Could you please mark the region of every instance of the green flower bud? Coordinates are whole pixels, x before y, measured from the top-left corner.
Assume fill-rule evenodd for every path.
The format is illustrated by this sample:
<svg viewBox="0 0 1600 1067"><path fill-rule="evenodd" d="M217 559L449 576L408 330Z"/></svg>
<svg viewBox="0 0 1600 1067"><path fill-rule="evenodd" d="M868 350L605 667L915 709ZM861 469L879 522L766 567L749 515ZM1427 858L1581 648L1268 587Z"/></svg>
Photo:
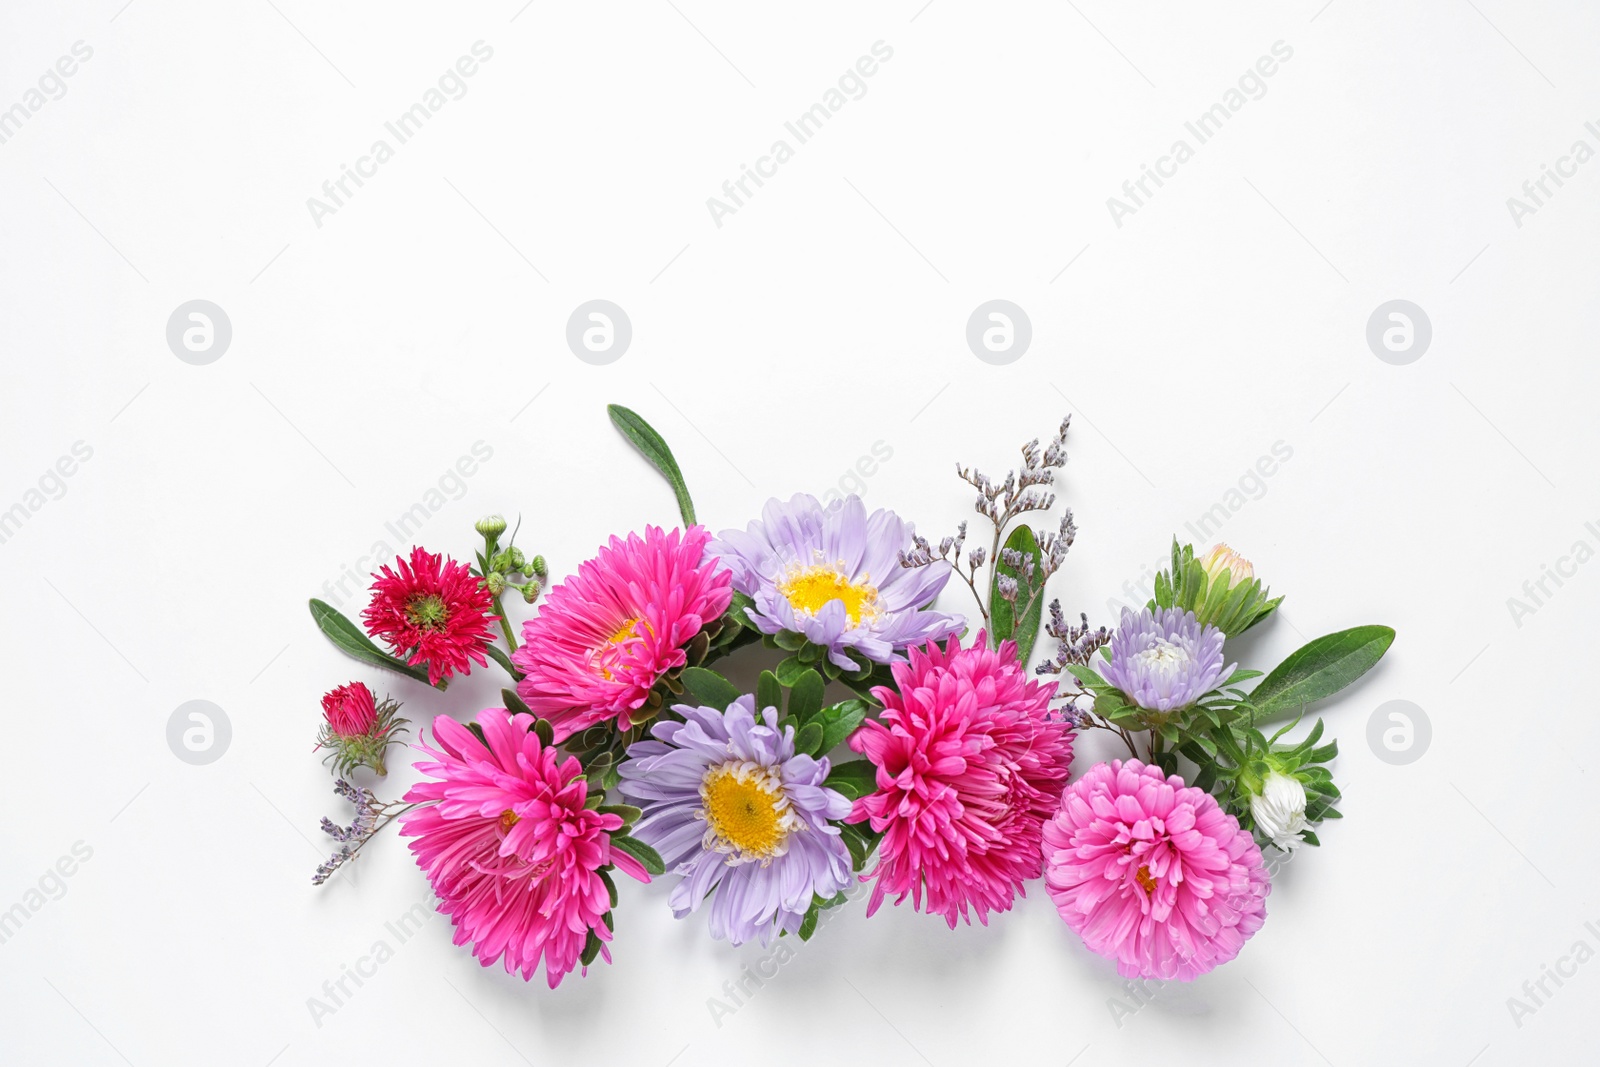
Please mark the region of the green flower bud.
<svg viewBox="0 0 1600 1067"><path fill-rule="evenodd" d="M497 571L491 571L486 577L486 586L491 595L498 596L504 592L507 584L504 575Z"/></svg>
<svg viewBox="0 0 1600 1067"><path fill-rule="evenodd" d="M507 526L506 520L501 515L491 515L480 519L475 524L475 529L480 535L491 539L497 537L506 530Z"/></svg>
<svg viewBox="0 0 1600 1067"><path fill-rule="evenodd" d="M531 561L532 572L542 579L547 577L547 567L545 559L542 555L535 555Z"/></svg>
<svg viewBox="0 0 1600 1067"><path fill-rule="evenodd" d="M515 571L524 571L525 557L521 550L513 546L508 551L508 555L509 569Z"/></svg>
<svg viewBox="0 0 1600 1067"><path fill-rule="evenodd" d="M522 588L522 594L526 603L531 604L535 602L541 590L540 582L529 580Z"/></svg>

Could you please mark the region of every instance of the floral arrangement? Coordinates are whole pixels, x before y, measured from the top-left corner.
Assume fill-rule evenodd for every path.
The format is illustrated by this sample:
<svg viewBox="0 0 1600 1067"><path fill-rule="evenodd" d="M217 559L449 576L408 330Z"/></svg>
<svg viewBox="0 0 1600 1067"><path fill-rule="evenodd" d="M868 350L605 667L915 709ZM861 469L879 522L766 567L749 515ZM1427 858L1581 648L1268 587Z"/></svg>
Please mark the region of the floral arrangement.
<svg viewBox="0 0 1600 1067"><path fill-rule="evenodd" d="M989 544L967 548L967 523L934 546L891 510L868 511L856 495L825 506L806 494L771 502L742 530L699 526L683 475L665 441L636 413L612 405L610 419L672 485L684 525L615 536L546 593L547 562L522 552L498 515L478 521L475 566L417 548L375 574L361 627L317 599L310 608L323 633L354 658L443 692L452 678L493 664L507 676L501 703L465 725L442 714L412 749L422 781L394 802L351 780L359 768L380 779L409 725L396 701L355 680L326 694L317 745L338 776L334 791L356 809L350 826L322 823L339 848L313 878L322 884L395 819L456 934L481 962L530 979L542 961L548 985L611 954L619 878L670 881L665 903L680 920L701 911L712 937L735 944L814 935L822 912L841 905L852 885L870 882L869 917L888 900L957 924L1009 911L1037 878L1069 928L1126 977L1190 980L1235 957L1264 922L1271 884L1264 852L1318 845L1317 826L1340 815L1330 765L1338 751L1318 720L1296 739L1304 711L1369 671L1393 643L1393 629L1364 625L1310 641L1267 674L1229 662L1232 640L1270 619L1278 605L1246 560L1222 544L1202 555L1176 542L1149 604L1097 629L1044 596L1078 535L1070 508L1049 526L1070 418L1043 449L1033 440L1001 483L960 465ZM739 690L715 666L745 649L769 660L752 693ZM1099 730L1127 755L1071 773L1076 740ZM953 577L973 594L975 617L933 606ZM515 627L502 603L513 590L538 613ZM1050 656L1028 670L1039 637L1053 641Z"/></svg>

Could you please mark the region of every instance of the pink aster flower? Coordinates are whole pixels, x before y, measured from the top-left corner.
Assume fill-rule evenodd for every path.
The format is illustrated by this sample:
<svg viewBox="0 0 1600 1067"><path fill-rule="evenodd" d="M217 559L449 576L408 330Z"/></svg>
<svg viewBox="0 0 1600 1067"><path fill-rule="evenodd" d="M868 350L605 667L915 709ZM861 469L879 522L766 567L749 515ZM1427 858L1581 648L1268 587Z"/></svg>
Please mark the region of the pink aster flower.
<svg viewBox="0 0 1600 1067"><path fill-rule="evenodd" d="M1040 843L1043 823L1055 811L1072 756L1072 730L1052 717L1047 706L1056 686L1028 680L1011 640L991 651L981 631L973 647L960 648L959 638L908 650L909 662L892 665L894 685L873 690L885 706L878 722L867 722L852 735L849 746L876 765L876 792L857 799L847 822L869 821L872 829L883 834L876 867L866 876L876 880L867 914L875 913L886 893L897 893L897 904L909 894L919 911L926 891L928 911L942 915L953 929L958 915L970 924L969 906L986 926L988 911L1009 911L1024 882L1041 874Z"/></svg>
<svg viewBox="0 0 1600 1067"><path fill-rule="evenodd" d="M1065 921L1094 952L1116 961L1121 976L1190 980L1234 958L1264 920L1269 881L1258 846L1211 795L1136 759L1098 764L1065 791L1058 813L1043 828L1047 889Z"/></svg>
<svg viewBox="0 0 1600 1067"><path fill-rule="evenodd" d="M684 531L647 527L643 538L631 533L625 542L615 536L573 575L550 590L540 614L523 624L523 643L511 658L526 675L516 688L531 710L551 723L558 742L594 724L614 721L623 730L637 721L631 714L643 706L663 673L686 665L685 645L726 611L731 601L731 575L704 554L710 534L701 526Z"/></svg>
<svg viewBox="0 0 1600 1067"><path fill-rule="evenodd" d="M610 892L604 872L612 865L644 883L651 877L635 859L611 844L610 834L622 828L621 816L586 809L587 783L578 760L543 746L529 714L512 715L499 708L484 711L477 720L484 739L444 715L434 720L434 738L440 749L416 746L434 760L417 762L417 769L437 780L418 783L404 798L423 805L401 817L402 835L416 838L410 846L456 930L454 944L469 944L485 968L504 958L505 971L530 979L542 955L548 984L553 989L579 962L589 938L596 938L608 963Z"/></svg>
<svg viewBox="0 0 1600 1067"><path fill-rule="evenodd" d="M492 600L482 581L465 565L414 546L409 561L398 557L393 568L383 565L372 586L372 600L362 616L368 633L385 641L397 656L405 657L410 665L426 664L430 684L437 685L455 673L468 673L471 660L485 666L493 619Z"/></svg>

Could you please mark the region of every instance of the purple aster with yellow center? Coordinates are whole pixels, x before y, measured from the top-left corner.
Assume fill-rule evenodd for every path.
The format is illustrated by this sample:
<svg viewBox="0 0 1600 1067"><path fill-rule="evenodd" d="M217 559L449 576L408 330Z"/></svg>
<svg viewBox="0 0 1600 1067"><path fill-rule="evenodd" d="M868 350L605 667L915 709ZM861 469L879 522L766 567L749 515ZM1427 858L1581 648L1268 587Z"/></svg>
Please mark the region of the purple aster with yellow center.
<svg viewBox="0 0 1600 1067"><path fill-rule="evenodd" d="M745 531L725 530L707 548L732 573L734 588L754 602L745 611L758 629L767 634L790 632L827 650L828 659L838 668L852 672L864 668L852 655L885 665L898 659L899 650L956 635L965 629L964 617L928 609L950 577L951 567L942 560L918 569L899 566L899 553L911 543L914 527L884 508L868 515L859 497L852 495L825 507L809 494L797 494L786 503L773 498Z"/></svg>
<svg viewBox="0 0 1600 1067"><path fill-rule="evenodd" d="M1224 667L1224 633L1213 626L1200 624L1193 612L1174 607L1151 611L1148 607L1137 613L1124 608L1119 627L1109 642L1110 661L1095 664L1104 678L1142 709L1165 712L1189 707L1233 672L1233 666Z"/></svg>
<svg viewBox="0 0 1600 1067"><path fill-rule="evenodd" d="M650 730L654 739L633 744L619 769L621 791L645 811L631 833L657 850L668 869L681 876L668 899L676 917L683 918L705 905L712 935L737 945L756 938L766 945L780 930L796 934L815 894L828 899L847 888L852 878L851 856L832 820L850 814L851 801L823 784L830 770L829 760L796 753L793 726L778 728L776 708L765 708L757 718L754 697L745 694L724 710L683 705L673 708L685 721L660 721Z"/></svg>

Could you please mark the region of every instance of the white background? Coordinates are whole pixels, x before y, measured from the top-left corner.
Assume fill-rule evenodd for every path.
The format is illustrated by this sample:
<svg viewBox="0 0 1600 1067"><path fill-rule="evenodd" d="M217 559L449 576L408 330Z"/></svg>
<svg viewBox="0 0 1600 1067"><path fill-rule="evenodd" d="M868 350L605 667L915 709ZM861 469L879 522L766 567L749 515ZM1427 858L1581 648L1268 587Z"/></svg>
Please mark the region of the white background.
<svg viewBox="0 0 1600 1067"><path fill-rule="evenodd" d="M1180 1055L1188 1062L1511 1064L1584 1058L1600 963L1588 962L1518 1027L1506 1001L1598 927L1593 646L1600 567L1584 566L1518 620L1506 602L1593 533L1597 160L1516 226L1505 202L1600 120L1593 5L1469 0L1160 4L821 3L472 4L8 0L0 14L0 109L15 104L80 39L94 54L0 149L0 312L5 326L0 508L43 502L0 547L7 699L0 910L22 901L76 841L93 853L0 949L0 1060L18 1064L557 1063L584 1057L656 1067L726 1063L1114 1063ZM1382 621L1401 635L1382 667L1327 707L1348 816L1276 879L1267 924L1233 964L1117 1019L1121 982L1062 925L1040 888L984 930L854 903L720 1027L707 1007L763 950L730 948L666 911L666 886L623 885L614 962L554 991L477 965L436 917L319 1027L307 1005L426 890L392 831L327 888L311 888L322 814L344 814L312 749L322 691L361 676L405 699L410 717L475 714L499 687L488 670L441 694L347 661L315 632L304 604L370 551L478 440L494 452L422 528L431 549L466 556L479 514L522 515L520 543L566 574L609 533L676 521L671 494L605 421L606 401L634 406L673 444L708 526L742 525L769 495L828 491L881 441L893 454L864 482L868 506L891 506L937 537L969 513L956 459L1001 475L1021 442L1075 414L1062 490L1083 531L1053 594L1100 623L1123 591L1280 440L1293 454L1221 528L1288 602L1247 656L1263 668L1317 632ZM714 225L706 204L881 39L894 56L739 212ZM481 39L494 58L320 228L306 204ZM1105 204L1281 40L1293 58L1121 228ZM581 363L563 340L568 314L593 297L627 309L633 345L609 367ZM967 316L994 297L1027 309L1034 342L1009 366L980 363L964 342ZM234 340L214 364L187 365L166 346L167 316L193 298L225 308ZM1364 339L1373 309L1403 297L1431 317L1432 346L1409 366L1380 362ZM191 767L168 750L167 718L193 698L225 708L233 740L217 762ZM1421 760L1396 767L1367 746L1368 717L1395 698L1424 708L1434 736ZM79 440L93 450L54 499L26 495ZM1086 740L1076 769L1110 750Z"/></svg>

